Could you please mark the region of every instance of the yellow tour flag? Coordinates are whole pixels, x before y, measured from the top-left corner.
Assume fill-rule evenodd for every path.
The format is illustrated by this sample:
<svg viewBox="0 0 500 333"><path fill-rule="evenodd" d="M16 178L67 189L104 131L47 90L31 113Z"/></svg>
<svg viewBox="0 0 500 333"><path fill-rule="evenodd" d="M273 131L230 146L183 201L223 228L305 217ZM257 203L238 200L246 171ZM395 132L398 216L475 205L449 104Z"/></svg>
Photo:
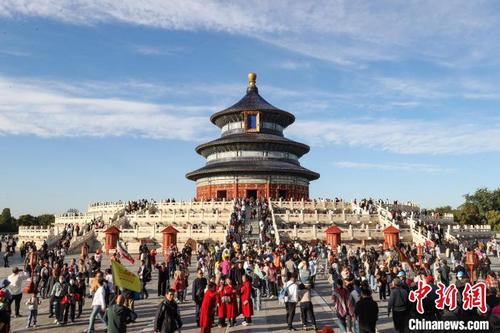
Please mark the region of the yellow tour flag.
<svg viewBox="0 0 500 333"><path fill-rule="evenodd" d="M126 289L137 292L140 292L142 288L140 280L138 276L125 268L123 265L115 261L112 261L112 270L113 284L123 289Z"/></svg>

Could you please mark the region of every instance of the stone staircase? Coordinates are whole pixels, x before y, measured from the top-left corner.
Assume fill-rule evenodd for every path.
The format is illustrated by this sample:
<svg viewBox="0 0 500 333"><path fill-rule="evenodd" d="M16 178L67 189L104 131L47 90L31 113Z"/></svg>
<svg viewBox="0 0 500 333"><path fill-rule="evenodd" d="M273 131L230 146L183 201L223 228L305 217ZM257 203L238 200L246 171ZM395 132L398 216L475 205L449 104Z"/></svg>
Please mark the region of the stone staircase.
<svg viewBox="0 0 500 333"><path fill-rule="evenodd" d="M255 241L260 244L260 232L259 223L258 219L250 219L250 220L246 222L246 232L244 236L244 238L248 240Z"/></svg>
<svg viewBox="0 0 500 333"><path fill-rule="evenodd" d="M90 247L91 248L92 248L91 243L93 243L95 239L96 241L96 236L95 232L92 230L88 232L81 236L76 237L71 243L68 249L67 253L70 254L76 254L80 253L81 246L86 242L87 242Z"/></svg>

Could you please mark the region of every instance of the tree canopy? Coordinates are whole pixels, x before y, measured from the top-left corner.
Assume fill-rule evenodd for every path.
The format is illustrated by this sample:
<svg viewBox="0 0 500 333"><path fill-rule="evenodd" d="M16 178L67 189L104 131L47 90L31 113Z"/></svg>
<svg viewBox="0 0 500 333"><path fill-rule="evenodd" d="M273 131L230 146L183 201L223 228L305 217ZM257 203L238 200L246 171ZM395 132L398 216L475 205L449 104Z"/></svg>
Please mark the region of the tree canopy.
<svg viewBox="0 0 500 333"><path fill-rule="evenodd" d="M11 216L10 208L4 208L0 217L0 232L17 232L20 225L25 225L29 226L33 225L46 227L54 223L55 219L54 215L49 214L45 214L37 216L33 216L29 214L21 215L17 219Z"/></svg>
<svg viewBox="0 0 500 333"><path fill-rule="evenodd" d="M472 194L465 194L464 196L465 202L456 209L454 209L450 206L439 207L433 210L442 214L447 213L453 213L455 221L463 225L468 224L474 225L481 224L489 224L492 229L500 230L500 188L490 190L487 188L479 188Z"/></svg>

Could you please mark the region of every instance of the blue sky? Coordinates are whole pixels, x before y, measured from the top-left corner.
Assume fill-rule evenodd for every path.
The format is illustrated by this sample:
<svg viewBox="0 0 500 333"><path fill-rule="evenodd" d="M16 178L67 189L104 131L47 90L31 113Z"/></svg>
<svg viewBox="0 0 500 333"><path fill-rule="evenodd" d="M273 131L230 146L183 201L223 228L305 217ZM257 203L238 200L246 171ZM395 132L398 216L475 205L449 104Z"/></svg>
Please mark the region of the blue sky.
<svg viewBox="0 0 500 333"><path fill-rule="evenodd" d="M500 5L493 1L377 1L318 1L311 3L276 1L146 1L118 0L55 1L2 0L0 6L0 207L10 207L14 214L60 213L70 208L84 209L89 201L146 198L167 198L188 199L194 195L194 184L183 177L186 172L201 166L205 161L193 151L195 146L220 134L208 119L211 114L236 102L245 93L247 72L255 70L260 94L271 103L296 114L297 122L285 131L287 136L311 145L311 152L301 160L303 165L321 174L321 178L311 184L311 196L357 198L368 196L415 201L427 207L461 204L463 195L481 187L499 187L500 141Z"/></svg>

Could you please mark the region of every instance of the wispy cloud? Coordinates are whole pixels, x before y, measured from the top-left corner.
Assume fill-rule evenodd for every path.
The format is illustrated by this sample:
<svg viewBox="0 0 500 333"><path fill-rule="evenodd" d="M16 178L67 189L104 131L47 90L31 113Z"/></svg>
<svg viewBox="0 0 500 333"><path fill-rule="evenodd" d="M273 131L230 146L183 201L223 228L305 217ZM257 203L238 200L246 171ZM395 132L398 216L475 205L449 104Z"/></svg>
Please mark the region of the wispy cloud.
<svg viewBox="0 0 500 333"><path fill-rule="evenodd" d="M165 55L169 56L174 55L180 53L183 49L179 47L162 47L147 45L136 45L132 47L133 52L137 54L148 56L161 56Z"/></svg>
<svg viewBox="0 0 500 333"><path fill-rule="evenodd" d="M316 120L298 122L287 131L297 137L302 138L314 145L322 145L333 144L354 146L402 154L463 154L489 152L500 152L500 126L497 121L487 125L480 125L446 122L435 122L415 120L363 119L340 119L335 121L327 120L322 121Z"/></svg>
<svg viewBox="0 0 500 333"><path fill-rule="evenodd" d="M454 169L450 168L443 168L443 167L434 165L417 163L376 163L362 162L344 161L334 162L334 165L339 168L356 169L379 170L387 171L416 172L436 174L437 173L451 173L455 171Z"/></svg>
<svg viewBox="0 0 500 333"><path fill-rule="evenodd" d="M208 137L212 128L207 125L207 115L211 109L203 105L184 105L161 103L151 103L123 98L91 96L87 93L83 98L80 93L83 88L63 83L13 79L0 77L0 135L33 135L41 137L69 137L90 136L97 137L120 136L135 136L153 138L189 140L198 140Z"/></svg>
<svg viewBox="0 0 500 333"><path fill-rule="evenodd" d="M277 65L278 68L280 68L288 70L309 69L311 66L310 62L304 61L297 61L287 60Z"/></svg>
<svg viewBox="0 0 500 333"><path fill-rule="evenodd" d="M432 0L396 3L392 1L317 1L313 3L293 1L265 2L240 2L180 0L167 1L157 0L140 1L130 0L50 0L46 1L26 0L4 0L0 5L0 16L14 17L19 15L44 17L79 24L98 24L102 22L120 22L137 25L179 30L207 30L243 34L312 57L343 65L358 65L372 61L409 59L417 55L429 61L448 66L475 64L494 61L500 53L500 49L495 40L499 26L498 11L494 3L485 1L475 2L460 0L441 2Z"/></svg>
<svg viewBox="0 0 500 333"><path fill-rule="evenodd" d="M4 55L5 56L22 57L26 57L31 55L31 53L30 52L22 51L11 49L0 49L0 56Z"/></svg>

